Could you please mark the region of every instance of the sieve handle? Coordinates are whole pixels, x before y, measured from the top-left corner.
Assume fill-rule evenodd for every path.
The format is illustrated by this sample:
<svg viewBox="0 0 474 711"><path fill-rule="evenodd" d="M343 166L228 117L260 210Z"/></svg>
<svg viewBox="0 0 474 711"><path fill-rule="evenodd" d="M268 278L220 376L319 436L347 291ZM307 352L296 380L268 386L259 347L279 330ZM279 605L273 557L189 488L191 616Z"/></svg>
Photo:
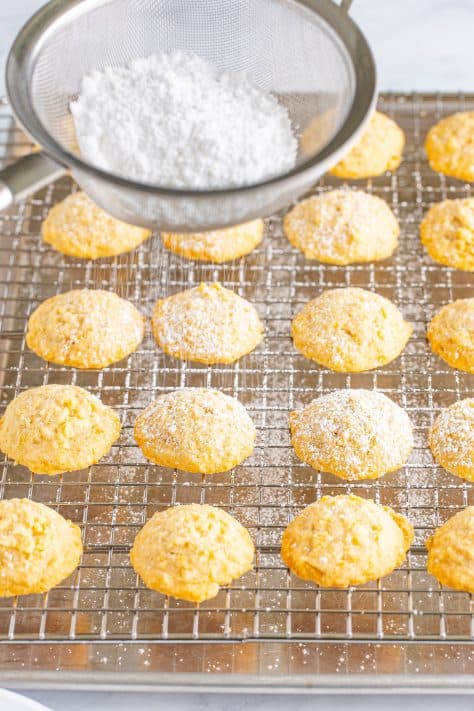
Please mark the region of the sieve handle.
<svg viewBox="0 0 474 711"><path fill-rule="evenodd" d="M23 200L31 194L52 182L66 173L66 169L51 159L44 152L36 152L21 158L16 162L0 171L0 212L6 209L14 203Z"/></svg>
<svg viewBox="0 0 474 711"><path fill-rule="evenodd" d="M352 4L353 0L341 0L340 6L342 10L348 13Z"/></svg>

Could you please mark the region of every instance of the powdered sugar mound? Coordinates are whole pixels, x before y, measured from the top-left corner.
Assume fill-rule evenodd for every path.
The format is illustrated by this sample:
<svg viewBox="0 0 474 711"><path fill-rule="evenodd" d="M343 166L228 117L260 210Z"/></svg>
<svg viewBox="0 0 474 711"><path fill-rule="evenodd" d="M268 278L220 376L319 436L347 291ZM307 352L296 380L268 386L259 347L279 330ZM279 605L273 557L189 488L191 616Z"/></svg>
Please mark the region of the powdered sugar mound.
<svg viewBox="0 0 474 711"><path fill-rule="evenodd" d="M128 67L110 68L83 77L80 95L70 106L76 129L77 140L83 157L101 168L134 180L175 188L212 189L249 185L291 170L296 165L297 141L293 134L288 113L275 97L261 90L243 73L221 73L211 64L193 53L172 51L134 60Z"/></svg>

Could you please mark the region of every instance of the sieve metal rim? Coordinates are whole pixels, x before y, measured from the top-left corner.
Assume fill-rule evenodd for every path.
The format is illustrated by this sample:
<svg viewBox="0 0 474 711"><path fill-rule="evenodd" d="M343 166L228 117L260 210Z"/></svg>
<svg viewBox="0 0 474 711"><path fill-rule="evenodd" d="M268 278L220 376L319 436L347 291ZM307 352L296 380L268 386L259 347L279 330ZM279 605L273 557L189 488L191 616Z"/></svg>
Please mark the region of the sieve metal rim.
<svg viewBox="0 0 474 711"><path fill-rule="evenodd" d="M249 193L263 188L300 182L302 176L306 177L308 184L312 182L312 172L315 180L341 156L357 140L373 110L376 99L376 71L373 55L365 37L349 15L345 3L338 5L332 0L288 0L293 4L306 8L322 17L343 44L351 60L356 84L352 105L342 126L330 142L313 157L288 173L257 183L236 188L204 190L175 189L137 181L133 181L95 166L63 148L43 125L37 114L31 98L31 81L36 60L41 47L47 36L61 24L113 0L51 0L29 19L19 32L9 52L6 68L6 86L9 101L16 119L23 130L37 143L41 145L47 155L65 168L78 170L120 187L154 195L185 198L227 197Z"/></svg>

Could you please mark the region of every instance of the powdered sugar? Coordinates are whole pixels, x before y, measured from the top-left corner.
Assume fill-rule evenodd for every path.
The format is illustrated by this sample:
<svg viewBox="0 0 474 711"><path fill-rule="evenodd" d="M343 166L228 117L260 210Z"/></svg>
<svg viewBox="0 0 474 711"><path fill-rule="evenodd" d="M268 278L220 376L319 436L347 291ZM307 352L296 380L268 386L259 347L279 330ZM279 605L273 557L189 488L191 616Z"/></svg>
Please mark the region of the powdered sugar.
<svg viewBox="0 0 474 711"><path fill-rule="evenodd" d="M212 65L193 53L174 51L137 59L128 67L110 68L84 77L79 98L71 104L78 142L83 157L101 168L141 182L177 188L211 189L249 185L291 170L295 166L297 144L286 109L272 95L260 90L244 73L221 73Z"/></svg>

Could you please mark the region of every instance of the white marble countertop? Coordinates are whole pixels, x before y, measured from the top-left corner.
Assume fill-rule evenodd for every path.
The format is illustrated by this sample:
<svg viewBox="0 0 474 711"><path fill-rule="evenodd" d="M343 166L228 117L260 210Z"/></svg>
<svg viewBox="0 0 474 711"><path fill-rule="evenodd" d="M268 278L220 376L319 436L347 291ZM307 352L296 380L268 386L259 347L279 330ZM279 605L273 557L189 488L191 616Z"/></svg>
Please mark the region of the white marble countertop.
<svg viewBox="0 0 474 711"><path fill-rule="evenodd" d="M384 90L411 91L474 91L474 0L354 0L352 13L372 44L379 68L380 88ZM180 711L282 711L290 707L295 711L307 711L314 709L337 711L350 707L352 711L371 711L381 707L386 711L415 711L423 702L430 704L432 711L451 709L458 711L472 711L474 704L473 696L433 697L405 696L396 698L388 696L289 697L283 696L275 697L251 695L163 694L159 695L144 694L67 692L42 692L28 692L27 695L58 711L87 711L94 709L121 711L138 711L145 709ZM4 92L3 65L11 42L16 32L29 15L42 4L44 0L0 0L0 95Z"/></svg>

